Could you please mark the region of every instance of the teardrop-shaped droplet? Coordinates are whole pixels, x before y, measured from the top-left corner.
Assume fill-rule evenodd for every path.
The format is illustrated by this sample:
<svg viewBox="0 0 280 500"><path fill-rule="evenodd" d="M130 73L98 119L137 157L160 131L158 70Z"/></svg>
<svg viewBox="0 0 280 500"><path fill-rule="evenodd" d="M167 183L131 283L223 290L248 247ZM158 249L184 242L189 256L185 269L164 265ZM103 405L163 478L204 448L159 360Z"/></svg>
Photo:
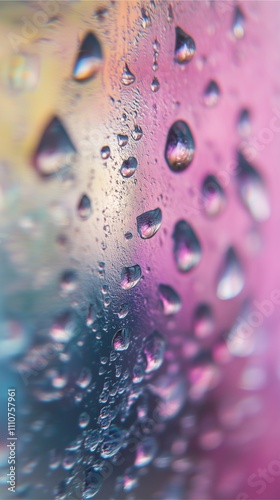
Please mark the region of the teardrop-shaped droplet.
<svg viewBox="0 0 280 500"><path fill-rule="evenodd" d="M135 126L132 132L131 131L132 138L136 141L140 140L142 138L143 134L142 128L140 126L136 125Z"/></svg>
<svg viewBox="0 0 280 500"><path fill-rule="evenodd" d="M203 180L202 190L203 204L205 212L208 216L216 216L224 209L226 201L224 192L222 188L214 175L209 175Z"/></svg>
<svg viewBox="0 0 280 500"><path fill-rule="evenodd" d="M160 88L160 84L157 78L155 77L154 77L151 84L151 89L153 92L157 92L159 89Z"/></svg>
<svg viewBox="0 0 280 500"><path fill-rule="evenodd" d="M121 83L127 86L133 84L135 81L135 77L131 71L130 71L128 66L126 63L122 74L121 81Z"/></svg>
<svg viewBox="0 0 280 500"><path fill-rule="evenodd" d="M33 163L35 168L41 176L47 177L57 173L61 169L70 165L73 160L76 153L76 150L69 136L59 118L54 117L49 123L45 129L38 146L33 157Z"/></svg>
<svg viewBox="0 0 280 500"><path fill-rule="evenodd" d="M193 159L195 150L195 145L193 137L189 127L185 121L179 120L174 123L171 127L168 133L165 150L165 158L169 167L174 172L180 172L184 170L189 166Z"/></svg>
<svg viewBox="0 0 280 500"><path fill-rule="evenodd" d="M186 64L191 61L195 53L196 49L195 43L192 37L183 31L180 27L176 27L175 30L176 35L175 48L175 61L180 64Z"/></svg>
<svg viewBox="0 0 280 500"><path fill-rule="evenodd" d="M90 421L90 417L88 413L84 412L80 414L79 419L79 427L83 429L87 427Z"/></svg>
<svg viewBox="0 0 280 500"><path fill-rule="evenodd" d="M263 180L255 168L251 166L242 154L243 153L238 153L238 165L236 178L239 195L245 207L247 208L254 220L261 222L269 218L270 214L270 205L265 185Z"/></svg>
<svg viewBox="0 0 280 500"><path fill-rule="evenodd" d="M240 7L236 6L234 13L233 23L232 27L233 33L236 39L240 39L244 37L245 31L245 18L242 11L241 11Z"/></svg>
<svg viewBox="0 0 280 500"><path fill-rule="evenodd" d="M166 315L172 315L177 313L181 308L182 304L181 305L181 300L178 294L171 286L163 284L160 284L158 288L161 304L162 304L163 312Z"/></svg>
<svg viewBox="0 0 280 500"><path fill-rule="evenodd" d="M239 114L237 122L238 131L239 133L242 137L246 137L250 134L251 130L251 122L250 113L248 109L242 109Z"/></svg>
<svg viewBox="0 0 280 500"><path fill-rule="evenodd" d="M165 339L156 330L150 335L148 336L144 343L143 349L146 359L146 365L145 372L150 373L157 370L161 366L163 362L166 344Z"/></svg>
<svg viewBox="0 0 280 500"><path fill-rule="evenodd" d="M136 286L140 280L142 275L141 267L137 264L136 265L129 267L125 267L122 269L121 276L121 285L123 289L128 290Z"/></svg>
<svg viewBox="0 0 280 500"><path fill-rule="evenodd" d="M81 197L81 198L78 205L78 214L81 220L87 220L90 216L92 212L91 202L89 197L85 194Z"/></svg>
<svg viewBox="0 0 280 500"><path fill-rule="evenodd" d="M110 150L109 146L106 146L102 147L102 148L100 152L101 154L101 158L104 160L108 159L110 155Z"/></svg>
<svg viewBox="0 0 280 500"><path fill-rule="evenodd" d="M210 81L206 88L204 92L204 102L206 106L211 107L215 106L217 103L220 97L220 90L217 83L214 80Z"/></svg>
<svg viewBox="0 0 280 500"><path fill-rule="evenodd" d="M160 208L156 208L156 209L148 211L142 214L136 218L137 222L137 229L138 233L142 239L148 239L154 236L159 229L161 225L162 219L162 213Z"/></svg>
<svg viewBox="0 0 280 500"><path fill-rule="evenodd" d="M76 271L72 270L67 270L63 272L63 273L60 280L60 287L63 294L67 295L72 293L77 287L78 280Z"/></svg>
<svg viewBox="0 0 280 500"><path fill-rule="evenodd" d="M127 145L128 141L128 136L123 134L118 134L117 136L118 144L121 147L125 147L123 146Z"/></svg>
<svg viewBox="0 0 280 500"><path fill-rule="evenodd" d="M127 350L129 346L130 340L129 331L126 327L122 329L118 330L115 334L112 341L112 345L115 351L119 351L118 352Z"/></svg>
<svg viewBox="0 0 280 500"><path fill-rule="evenodd" d="M122 166L120 171L122 176L126 178L128 178L132 176L135 172L137 168L138 163L135 157L129 157L128 159L123 161Z"/></svg>
<svg viewBox="0 0 280 500"><path fill-rule="evenodd" d="M183 272L187 272L196 266L200 262L202 254L201 246L197 237L194 231L190 225L184 220L181 220L176 223L173 234L174 244L174 255L176 264L179 271Z"/></svg>
<svg viewBox="0 0 280 500"><path fill-rule="evenodd" d="M123 319L127 316L129 309L128 304L122 304L119 309L118 314L119 319Z"/></svg>
<svg viewBox="0 0 280 500"><path fill-rule="evenodd" d="M231 299L237 296L242 290L245 282L243 269L235 251L231 246L227 251L225 256L223 265L219 275L217 289L217 294L218 298L222 300L226 300Z"/></svg>
<svg viewBox="0 0 280 500"><path fill-rule="evenodd" d="M135 461L134 463L135 467L140 468L144 467L151 463L155 456L157 451L157 443L154 437L145 437L138 445L137 447Z"/></svg>
<svg viewBox="0 0 280 500"><path fill-rule="evenodd" d="M78 55L74 66L73 73L73 77L76 81L83 82L87 81L94 77L100 68L103 60L101 46L98 40L92 32L88 32L84 38L79 49Z"/></svg>
<svg viewBox="0 0 280 500"><path fill-rule="evenodd" d="M193 322L193 329L194 335L198 338L207 338L213 333L214 323L212 311L208 304L199 304L194 313Z"/></svg>

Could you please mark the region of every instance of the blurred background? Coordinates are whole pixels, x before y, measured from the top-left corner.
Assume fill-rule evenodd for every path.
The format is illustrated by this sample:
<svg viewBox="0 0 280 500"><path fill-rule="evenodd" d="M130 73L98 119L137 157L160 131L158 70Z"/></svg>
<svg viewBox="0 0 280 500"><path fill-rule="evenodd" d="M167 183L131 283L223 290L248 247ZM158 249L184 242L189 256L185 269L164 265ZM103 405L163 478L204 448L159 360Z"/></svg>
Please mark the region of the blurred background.
<svg viewBox="0 0 280 500"><path fill-rule="evenodd" d="M0 1L0 151L0 224L1 258L0 330L1 390L0 497L42 500L84 499L235 500L278 499L280 494L279 391L280 365L279 324L280 312L279 167L280 149L280 3L264 1L124 1Z"/></svg>

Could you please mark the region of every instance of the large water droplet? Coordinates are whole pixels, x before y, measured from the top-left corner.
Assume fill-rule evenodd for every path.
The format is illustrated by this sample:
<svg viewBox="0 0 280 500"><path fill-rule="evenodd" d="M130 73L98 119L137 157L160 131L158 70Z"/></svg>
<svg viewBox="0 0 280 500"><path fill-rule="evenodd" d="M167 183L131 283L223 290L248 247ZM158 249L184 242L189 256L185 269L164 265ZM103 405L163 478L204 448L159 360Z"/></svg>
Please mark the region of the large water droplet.
<svg viewBox="0 0 280 500"><path fill-rule="evenodd" d="M52 326L50 332L50 336L57 342L63 343L67 343L74 335L74 329L75 327L73 317L71 312L66 312L57 317Z"/></svg>
<svg viewBox="0 0 280 500"><path fill-rule="evenodd" d="M214 324L212 312L211 307L207 304L199 304L194 313L193 322L193 332L197 338L205 338L209 336L213 333Z"/></svg>
<svg viewBox="0 0 280 500"><path fill-rule="evenodd" d="M203 204L205 212L209 216L215 216L219 214L223 210L226 201L223 189L220 185L215 176L209 175L204 179L202 187Z"/></svg>
<svg viewBox="0 0 280 500"><path fill-rule="evenodd" d="M101 156L101 158L104 160L108 159L110 155L110 150L109 146L106 146L102 147L102 148L100 152Z"/></svg>
<svg viewBox="0 0 280 500"><path fill-rule="evenodd" d="M156 209L148 211L142 214L136 218L137 222L137 229L138 233L142 239L148 239L154 236L159 229L161 225L162 219L162 213L160 208L156 208Z"/></svg>
<svg viewBox="0 0 280 500"><path fill-rule="evenodd" d="M175 172L180 172L190 165L193 159L195 150L195 145L193 137L189 127L185 121L179 120L174 123L171 127L168 133L165 150L165 158L171 170Z"/></svg>
<svg viewBox="0 0 280 500"><path fill-rule="evenodd" d="M83 194L78 204L78 214L81 220L87 220L90 216L92 212L91 203L91 201L89 197L85 194Z"/></svg>
<svg viewBox="0 0 280 500"><path fill-rule="evenodd" d="M151 463L155 456L157 451L157 444L156 440L152 437L147 437L142 440L137 447L135 460L134 464L137 468L141 468L146 466Z"/></svg>
<svg viewBox="0 0 280 500"><path fill-rule="evenodd" d="M217 296L222 300L226 300L231 299L237 296L242 290L244 286L244 273L242 267L234 249L231 247L227 250L224 261L223 266L219 275L217 290Z"/></svg>
<svg viewBox="0 0 280 500"><path fill-rule="evenodd" d="M160 284L158 288L161 302L164 314L166 315L170 315L175 314L181 309L181 300L179 296L175 290L171 287L169 285L161 284Z"/></svg>
<svg viewBox="0 0 280 500"><path fill-rule="evenodd" d="M238 152L238 161L237 176L236 176L239 195L245 207L247 208L254 220L261 222L269 218L270 214L270 205L265 186L262 178L255 168L251 166L242 154Z"/></svg>
<svg viewBox="0 0 280 500"><path fill-rule="evenodd" d="M195 43L192 37L183 31L180 27L176 27L175 30L176 35L175 50L175 61L180 64L187 64L193 57L195 53L196 49Z"/></svg>
<svg viewBox="0 0 280 500"><path fill-rule="evenodd" d="M104 437L101 449L101 457L105 459L110 458L117 454L120 449L122 445L123 439L123 434L121 430L117 427L116 426L112 426L104 435Z"/></svg>
<svg viewBox="0 0 280 500"><path fill-rule="evenodd" d="M186 272L189 271L199 263L201 259L202 253L201 246L197 237L195 233L189 224L186 221L182 220L177 222L173 233L174 245L174 255L178 270L182 272Z"/></svg>
<svg viewBox="0 0 280 500"><path fill-rule="evenodd" d="M75 155L76 150L70 138L58 117L54 117L49 123L45 129L35 153L33 157L33 162L34 166L41 176L49 176L55 174L61 169L70 165Z"/></svg>
<svg viewBox="0 0 280 500"><path fill-rule="evenodd" d="M136 141L140 140L142 138L143 132L141 127L137 125L135 125L135 126L132 132L131 131L132 138Z"/></svg>
<svg viewBox="0 0 280 500"><path fill-rule="evenodd" d="M125 147L123 146L127 145L128 141L128 136L123 134L118 134L117 136L118 144L121 147Z"/></svg>
<svg viewBox="0 0 280 500"><path fill-rule="evenodd" d="M136 158L134 157L130 157L126 160L124 160L120 171L122 176L126 178L128 178L132 176L135 172L138 164Z"/></svg>
<svg viewBox="0 0 280 500"><path fill-rule="evenodd" d="M124 351L128 349L130 341L129 331L126 327L122 329L118 330L115 334L112 341L112 345L115 350L116 351L121 352L119 351Z"/></svg>
<svg viewBox="0 0 280 500"><path fill-rule="evenodd" d="M155 77L154 77L151 84L151 89L153 92L157 92L159 89L160 88L160 84L157 78Z"/></svg>
<svg viewBox="0 0 280 500"><path fill-rule="evenodd" d="M125 267L122 269L121 276L121 285L123 289L128 290L136 286L140 280L142 275L141 267L137 264L136 265L129 267Z"/></svg>
<svg viewBox="0 0 280 500"><path fill-rule="evenodd" d="M206 88L204 92L204 102L206 106L211 107L215 106L217 103L219 99L220 95L220 90L216 82L212 80L213 81L210 81Z"/></svg>
<svg viewBox="0 0 280 500"><path fill-rule="evenodd" d="M233 23L232 27L233 33L236 39L242 39L245 33L245 18L240 7L236 6L234 13Z"/></svg>
<svg viewBox="0 0 280 500"><path fill-rule="evenodd" d="M145 370L146 373L150 373L159 369L163 362L166 344L165 340L162 335L156 331L147 337L144 343L143 351L145 355L147 364Z"/></svg>
<svg viewBox="0 0 280 500"><path fill-rule="evenodd" d="M128 66L126 63L122 74L121 83L127 86L128 85L133 84L135 81L135 77L131 71L130 71Z"/></svg>
<svg viewBox="0 0 280 500"><path fill-rule="evenodd" d="M95 35L90 31L84 38L79 50L78 54L73 71L73 77L76 81L83 82L87 81L95 76L101 66L102 62L102 53L101 46L98 40Z"/></svg>

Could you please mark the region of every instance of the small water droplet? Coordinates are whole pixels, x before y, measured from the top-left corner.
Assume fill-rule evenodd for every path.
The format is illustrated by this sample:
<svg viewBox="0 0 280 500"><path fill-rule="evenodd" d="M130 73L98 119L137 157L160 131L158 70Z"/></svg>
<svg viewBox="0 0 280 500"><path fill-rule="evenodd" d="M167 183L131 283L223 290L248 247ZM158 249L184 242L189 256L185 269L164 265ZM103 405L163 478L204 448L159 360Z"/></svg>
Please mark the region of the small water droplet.
<svg viewBox="0 0 280 500"><path fill-rule="evenodd" d="M143 349L146 359L146 365L145 372L150 373L159 369L163 362L166 344L165 340L161 334L155 331L150 335L148 336L144 343Z"/></svg>
<svg viewBox="0 0 280 500"><path fill-rule="evenodd" d="M195 43L192 37L183 31L180 27L176 27L175 30L176 35L175 50L175 61L180 64L186 64L191 61L191 60L195 54L196 48Z"/></svg>
<svg viewBox="0 0 280 500"><path fill-rule="evenodd" d="M129 331L126 327L122 329L118 330L115 334L112 341L112 345L115 350L116 351L121 352L119 351L124 351L128 349L130 341Z"/></svg>
<svg viewBox="0 0 280 500"><path fill-rule="evenodd" d="M219 276L217 290L217 294L218 298L222 300L226 300L231 299L237 296L242 290L244 286L244 273L238 257L234 249L231 246L227 251L225 256L223 265Z"/></svg>
<svg viewBox="0 0 280 500"><path fill-rule="evenodd" d="M86 367L84 367L81 372L76 382L76 385L82 389L84 389L88 387L91 382L92 378L92 375L90 370Z"/></svg>
<svg viewBox="0 0 280 500"><path fill-rule="evenodd" d="M136 141L140 140L142 138L143 134L142 128L140 126L136 125L135 126L132 132L131 133L132 138Z"/></svg>
<svg viewBox="0 0 280 500"><path fill-rule="evenodd" d="M136 265L129 267L125 267L122 269L121 276L121 285L123 289L128 290L136 286L140 280L142 275L141 267L137 264Z"/></svg>
<svg viewBox="0 0 280 500"><path fill-rule="evenodd" d="M159 229L161 225L162 219L162 213L160 208L156 208L156 209L148 211L142 214L136 218L137 224L137 229L138 233L142 239L148 239L155 235Z"/></svg>
<svg viewBox="0 0 280 500"><path fill-rule="evenodd" d="M211 307L207 304L199 304L196 309L194 313L193 322L193 332L197 338L205 338L209 336L213 333L214 324L212 312Z"/></svg>
<svg viewBox="0 0 280 500"><path fill-rule="evenodd" d="M134 237L133 236L131 232L126 232L125 235L124 234L126 240L130 240Z"/></svg>
<svg viewBox="0 0 280 500"><path fill-rule="evenodd" d="M233 33L236 39L242 39L245 33L245 18L240 7L236 6L234 13L233 23L232 27Z"/></svg>
<svg viewBox="0 0 280 500"><path fill-rule="evenodd" d="M70 165L73 160L76 153L76 150L62 123L57 117L54 117L46 127L33 157L33 163L35 168L39 174L45 177L55 174L61 169Z"/></svg>
<svg viewBox="0 0 280 500"><path fill-rule="evenodd" d="M121 430L117 427L115 426L111 426L111 427L104 435L104 437L101 449L101 457L105 459L110 458L116 455L120 449L122 445L123 441L123 434Z"/></svg>
<svg viewBox="0 0 280 500"><path fill-rule="evenodd" d="M173 172L181 172L189 166L193 159L195 150L195 145L193 137L189 127L185 121L179 120L174 123L169 130L166 143L165 152L165 158L168 165Z"/></svg>
<svg viewBox="0 0 280 500"><path fill-rule="evenodd" d="M89 197L85 194L83 194L78 204L78 214L81 220L86 220L90 217L92 212L91 201Z"/></svg>
<svg viewBox="0 0 280 500"><path fill-rule="evenodd" d="M189 224L185 220L181 220L176 223L173 234L174 244L174 255L178 270L182 272L187 272L196 266L197 266L201 259L202 253L201 246L197 237L195 233Z"/></svg>
<svg viewBox="0 0 280 500"><path fill-rule="evenodd" d="M238 117L237 124L239 134L243 137L247 137L251 132L251 123L250 114L249 110L245 109L241 110Z"/></svg>
<svg viewBox="0 0 280 500"><path fill-rule="evenodd" d="M216 216L224 209L226 201L224 192L222 188L214 175L208 175L203 182L202 188L203 204L205 212L209 216Z"/></svg>
<svg viewBox="0 0 280 500"><path fill-rule="evenodd" d="M118 315L119 319L124 319L127 315L129 310L128 305L129 304L122 304L120 307L119 312L118 310Z"/></svg>
<svg viewBox="0 0 280 500"><path fill-rule="evenodd" d="M118 145L121 147L125 147L123 146L127 145L128 141L128 137L127 135L119 134L117 135Z"/></svg>
<svg viewBox="0 0 280 500"><path fill-rule="evenodd" d="M99 444L101 439L99 431L96 429L90 431L85 439L84 445L85 449L87 449L91 451L89 452L94 452Z"/></svg>
<svg viewBox="0 0 280 500"><path fill-rule="evenodd" d="M155 456L157 451L157 444L156 440L152 437L147 437L142 440L137 447L135 460L134 464L137 468L141 468L146 466L151 463Z"/></svg>
<svg viewBox="0 0 280 500"><path fill-rule="evenodd" d="M158 288L161 302L164 314L167 315L171 315L175 314L180 310L182 306L180 297L174 289L168 285L162 284L160 284Z"/></svg>
<svg viewBox="0 0 280 500"><path fill-rule="evenodd" d="M130 71L128 66L126 63L122 74L121 83L127 86L133 84L135 81L135 77L131 71Z"/></svg>
<svg viewBox="0 0 280 500"><path fill-rule="evenodd" d="M65 271L64 271L61 277L60 284L61 291L66 295L70 294L77 288L77 284L78 280L77 277L77 273L73 270L67 270Z"/></svg>
<svg viewBox="0 0 280 500"><path fill-rule="evenodd" d="M171 4L168 5L168 11L167 20L170 24L174 19L173 10Z"/></svg>
<svg viewBox="0 0 280 500"><path fill-rule="evenodd" d="M56 342L67 343L74 335L74 323L73 318L71 312L67 311L56 318L50 331L50 335Z"/></svg>
<svg viewBox="0 0 280 500"><path fill-rule="evenodd" d="M236 178L238 191L241 200L255 221L261 222L267 220L270 215L270 205L265 185L262 178L255 168L251 166L242 154L238 152L238 165Z"/></svg>
<svg viewBox="0 0 280 500"><path fill-rule="evenodd" d="M85 413L81 413L79 417L79 427L83 429L87 427L89 423L90 419L90 415L89 417L88 413L84 412Z"/></svg>
<svg viewBox="0 0 280 500"><path fill-rule="evenodd" d="M203 100L204 98L204 104L208 107L214 107L217 103L220 97L220 90L216 82L212 80L213 81L210 81L205 90L204 93Z"/></svg>
<svg viewBox="0 0 280 500"><path fill-rule="evenodd" d="M151 25L151 19L147 11L144 7L141 8L142 24L143 28L145 29Z"/></svg>
<svg viewBox="0 0 280 500"><path fill-rule="evenodd" d="M137 168L138 163L135 157L130 157L126 160L124 160L120 171L122 176L126 178L128 178L132 176L135 172Z"/></svg>
<svg viewBox="0 0 280 500"><path fill-rule="evenodd" d="M103 57L100 43L96 37L92 32L88 32L84 38L80 47L78 55L74 66L73 73L73 77L76 81L83 82L87 81L94 77L99 70L101 66Z"/></svg>
<svg viewBox="0 0 280 500"><path fill-rule="evenodd" d="M109 146L106 146L102 147L102 148L100 152L101 156L101 158L104 160L108 159L110 155L110 150Z"/></svg>
<svg viewBox="0 0 280 500"><path fill-rule="evenodd" d="M160 84L157 78L155 77L154 77L151 84L151 89L153 92L157 92L159 89L160 88Z"/></svg>

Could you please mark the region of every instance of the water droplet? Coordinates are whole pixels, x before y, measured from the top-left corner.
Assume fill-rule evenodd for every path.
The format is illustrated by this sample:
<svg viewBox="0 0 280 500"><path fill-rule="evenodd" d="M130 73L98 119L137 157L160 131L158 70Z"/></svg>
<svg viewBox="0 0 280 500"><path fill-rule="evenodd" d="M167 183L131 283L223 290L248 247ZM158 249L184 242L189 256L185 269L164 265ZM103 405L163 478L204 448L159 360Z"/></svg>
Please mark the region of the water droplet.
<svg viewBox="0 0 280 500"><path fill-rule="evenodd" d="M79 217L83 220L87 220L90 216L92 212L91 201L89 197L85 194L83 194L78 204L78 206L77 208Z"/></svg>
<svg viewBox="0 0 280 500"><path fill-rule="evenodd" d="M173 10L171 4L168 5L168 11L167 20L170 24L174 19Z"/></svg>
<svg viewBox="0 0 280 500"><path fill-rule="evenodd" d="M58 316L53 325L50 331L50 335L56 342L67 343L74 335L74 323L73 318L71 312L66 312Z"/></svg>
<svg viewBox="0 0 280 500"><path fill-rule="evenodd" d="M169 167L174 172L180 172L184 170L189 166L193 159L195 150L195 145L193 137L189 127L185 121L179 120L174 123L171 127L168 133L165 150L165 158Z"/></svg>
<svg viewBox="0 0 280 500"><path fill-rule="evenodd" d="M117 136L118 144L121 147L125 147L123 146L127 145L128 141L128 136L126 135L118 134Z"/></svg>
<svg viewBox="0 0 280 500"><path fill-rule="evenodd" d="M129 310L128 305L129 304L122 304L120 307L119 312L118 310L118 315L119 319L124 319L127 315Z"/></svg>
<svg viewBox="0 0 280 500"><path fill-rule="evenodd" d="M101 46L98 40L92 32L88 32L84 38L80 46L77 58L74 66L73 73L73 77L76 81L83 82L87 81L94 77L100 68L102 63L102 53Z"/></svg>
<svg viewBox="0 0 280 500"><path fill-rule="evenodd" d="M115 350L119 352L127 350L129 346L130 340L129 331L126 327L122 329L118 330L115 334L112 341L112 345Z"/></svg>
<svg viewBox="0 0 280 500"><path fill-rule="evenodd" d="M45 177L55 174L61 169L70 165L73 160L76 153L76 150L70 138L58 117L54 117L49 123L45 129L42 136L33 158L33 163L35 168L39 174Z"/></svg>
<svg viewBox="0 0 280 500"><path fill-rule="evenodd" d="M93 467L91 467L85 470L85 482L84 489L81 500L87 500L93 498L99 491L102 485L103 481L101 475L96 473ZM79 492L77 497L76 495L76 498L80 498L80 494Z"/></svg>
<svg viewBox="0 0 280 500"><path fill-rule="evenodd" d="M88 368L84 367L81 372L78 379L77 378L76 385L79 387L83 389L87 388L91 382L92 378L92 376L91 372Z"/></svg>
<svg viewBox="0 0 280 500"><path fill-rule="evenodd" d="M227 300L236 297L242 290L244 286L244 274L239 260L234 250L231 246L227 251L224 260L223 266L220 273L218 281L217 292L217 296L222 300Z"/></svg>
<svg viewBox="0 0 280 500"><path fill-rule="evenodd" d="M143 351L145 355L147 364L145 370L146 373L150 373L159 369L163 362L166 344L165 340L162 335L156 331L147 337L144 343Z"/></svg>
<svg viewBox="0 0 280 500"><path fill-rule="evenodd" d="M157 78L155 77L154 77L151 84L151 89L153 92L157 92L159 89L160 88L160 84Z"/></svg>
<svg viewBox="0 0 280 500"><path fill-rule="evenodd" d="M269 218L270 214L270 206L265 186L262 178L255 168L251 166L242 154L238 152L238 165L236 178L239 195L244 205L248 210L254 220L261 222Z"/></svg>
<svg viewBox="0 0 280 500"><path fill-rule="evenodd" d="M124 234L126 240L130 240L134 237L133 236L131 232L126 232L125 235Z"/></svg>
<svg viewBox="0 0 280 500"><path fill-rule="evenodd" d="M117 454L121 447L123 442L123 434L121 430L117 427L113 426L104 434L104 438L101 449L101 457L105 459L110 458Z"/></svg>
<svg viewBox="0 0 280 500"><path fill-rule="evenodd" d="M140 280L142 275L141 267L137 264L136 265L129 267L125 267L122 269L121 276L121 285L123 289L128 290L136 286Z"/></svg>
<svg viewBox="0 0 280 500"><path fill-rule="evenodd" d="M209 216L216 216L224 209L226 201L223 189L220 185L215 176L210 175L205 178L203 182L202 189L203 202L205 213Z"/></svg>
<svg viewBox="0 0 280 500"><path fill-rule="evenodd" d="M213 81L210 81L206 88L204 92L204 102L206 106L211 107L215 106L217 103L220 97L220 90L216 82L212 80Z"/></svg>
<svg viewBox="0 0 280 500"><path fill-rule="evenodd" d="M157 444L156 440L152 437L148 437L143 439L143 441L139 443L137 447L135 460L134 464L137 468L141 468L146 466L152 462L152 461L155 457L157 450Z"/></svg>
<svg viewBox="0 0 280 500"><path fill-rule="evenodd" d="M161 225L162 219L162 213L160 208L156 208L156 209L148 211L142 214L136 218L137 224L137 229L138 233L142 239L148 239L155 235L159 229Z"/></svg>
<svg viewBox="0 0 280 500"><path fill-rule="evenodd" d="M109 146L106 146L102 147L102 148L100 152L101 156L101 158L104 160L108 159L110 155L110 150Z"/></svg>
<svg viewBox="0 0 280 500"><path fill-rule="evenodd" d="M131 131L132 138L136 141L140 140L142 138L143 134L142 128L140 126L136 125L135 126L132 132Z"/></svg>
<svg viewBox="0 0 280 500"><path fill-rule="evenodd" d="M180 310L182 305L180 297L174 289L168 285L160 284L158 288L161 302L164 314L166 315L170 315L175 314Z"/></svg>
<svg viewBox="0 0 280 500"><path fill-rule="evenodd" d="M214 324L212 312L211 307L207 304L199 304L194 313L193 322L193 332L197 338L205 338L210 336L213 332Z"/></svg>
<svg viewBox="0 0 280 500"><path fill-rule="evenodd" d="M235 9L234 14L233 23L232 27L233 33L236 39L242 39L245 33L245 18L239 6L238 8L238 5Z"/></svg>
<svg viewBox="0 0 280 500"><path fill-rule="evenodd" d="M91 451L89 452L94 452L99 444L101 439L99 431L96 429L90 431L85 439L84 445L85 449L87 449Z"/></svg>
<svg viewBox="0 0 280 500"><path fill-rule="evenodd" d="M76 289L78 280L77 279L77 273L73 270L67 270L65 271L64 271L61 277L60 283L60 287L62 292L67 295L71 293Z"/></svg>
<svg viewBox="0 0 280 500"><path fill-rule="evenodd" d="M251 123L250 114L249 110L245 109L242 109L238 117L237 124L238 130L240 135L244 137L247 137L251 132Z"/></svg>
<svg viewBox="0 0 280 500"><path fill-rule="evenodd" d="M174 255L178 270L182 272L187 272L196 266L200 262L202 254L201 246L197 237L190 225L186 221L182 220L177 222L173 233L174 245Z"/></svg>
<svg viewBox="0 0 280 500"><path fill-rule="evenodd" d="M85 413L81 413L79 417L79 427L83 429L87 427L89 423L90 419L90 415L89 417L88 413L84 412Z"/></svg>
<svg viewBox="0 0 280 500"><path fill-rule="evenodd" d="M130 71L128 66L126 63L122 74L121 83L127 86L128 85L133 84L135 81L135 77L131 71Z"/></svg>
<svg viewBox="0 0 280 500"><path fill-rule="evenodd" d="M134 157L130 157L126 160L124 160L120 171L122 176L126 178L128 178L132 176L135 172L138 164L136 158Z"/></svg>
<svg viewBox="0 0 280 500"><path fill-rule="evenodd" d="M147 11L144 7L141 8L142 24L143 28L145 29L151 25L151 19Z"/></svg>
<svg viewBox="0 0 280 500"><path fill-rule="evenodd" d="M191 61L195 53L196 49L195 43L192 37L183 31L180 27L176 27L175 30L176 35L175 50L175 61L180 64L186 64Z"/></svg>

